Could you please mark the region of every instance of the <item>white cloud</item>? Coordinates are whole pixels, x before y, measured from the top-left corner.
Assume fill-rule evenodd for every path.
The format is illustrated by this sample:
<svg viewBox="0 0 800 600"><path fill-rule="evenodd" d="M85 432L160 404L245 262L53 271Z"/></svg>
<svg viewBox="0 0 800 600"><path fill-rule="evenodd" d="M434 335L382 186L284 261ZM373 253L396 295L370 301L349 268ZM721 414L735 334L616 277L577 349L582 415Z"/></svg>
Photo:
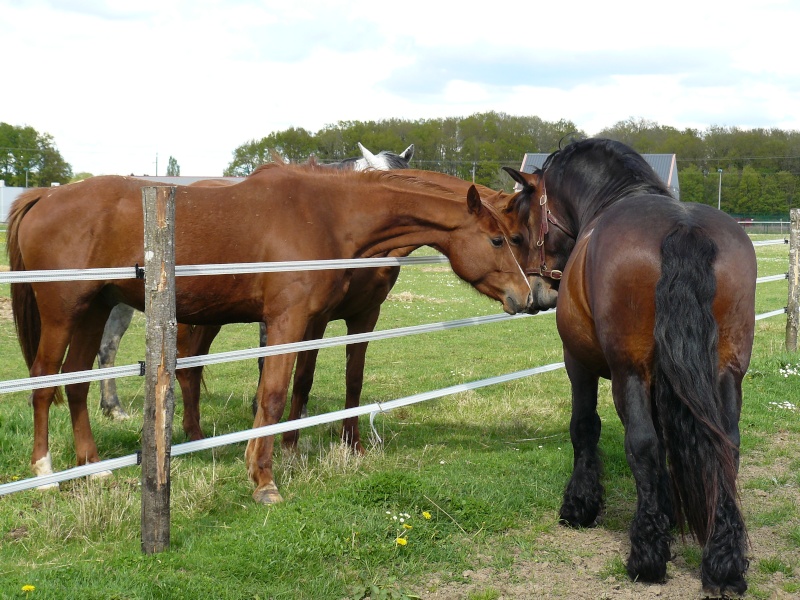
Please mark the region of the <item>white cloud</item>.
<svg viewBox="0 0 800 600"><path fill-rule="evenodd" d="M677 0L661 6L632 1L497 2L481 6L413 0L398 3L309 1L299 4L273 0L144 0L134 3L111 0L0 0L0 53L22 59L10 61L0 107L0 120L50 133L75 172L154 174L156 159L163 174L169 156L176 157L184 175L220 175L238 145L293 126L314 131L341 120L415 119L460 116L491 110L552 120L569 119L590 134L626 118L643 118L679 128L705 128L712 125L800 129L800 69L792 43L800 9L793 1L702 3Z"/></svg>

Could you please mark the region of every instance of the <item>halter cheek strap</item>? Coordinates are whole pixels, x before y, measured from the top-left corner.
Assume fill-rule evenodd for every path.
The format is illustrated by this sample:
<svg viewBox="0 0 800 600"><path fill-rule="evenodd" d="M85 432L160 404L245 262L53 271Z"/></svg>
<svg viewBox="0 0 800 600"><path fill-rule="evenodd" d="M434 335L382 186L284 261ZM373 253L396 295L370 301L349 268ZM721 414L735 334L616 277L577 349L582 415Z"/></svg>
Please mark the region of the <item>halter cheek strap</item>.
<svg viewBox="0 0 800 600"><path fill-rule="evenodd" d="M549 278L559 281L564 273L560 270L548 268L546 258L544 244L546 235L549 231L549 225L552 224L570 237L574 237L565 226L560 223L547 207L548 198L543 174L542 177L542 193L539 199L539 203L541 211L539 234L536 245L539 249L540 261L540 266L535 269L530 269L526 271L526 275L536 275Z"/></svg>

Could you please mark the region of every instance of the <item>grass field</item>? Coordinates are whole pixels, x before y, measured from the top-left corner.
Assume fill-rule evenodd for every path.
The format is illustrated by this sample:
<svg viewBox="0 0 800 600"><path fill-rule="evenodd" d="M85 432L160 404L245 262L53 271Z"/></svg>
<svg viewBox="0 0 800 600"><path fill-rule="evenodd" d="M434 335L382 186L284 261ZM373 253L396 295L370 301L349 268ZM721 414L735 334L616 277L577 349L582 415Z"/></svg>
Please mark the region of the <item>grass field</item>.
<svg viewBox="0 0 800 600"><path fill-rule="evenodd" d="M623 430L611 404L608 382L601 383L602 447L606 460L607 509L597 530L569 532L555 522L562 491L571 470L569 385L564 370L559 370L526 379L431 401L377 416L376 425L384 444L371 446L365 456L353 456L338 443L338 423L302 431L300 456L276 455L276 475L285 503L269 507L254 505L243 459L244 443L173 459L171 551L149 557L140 553L139 469L123 468L108 480L66 482L58 492L22 492L0 498L0 597L131 599L164 598L462 598L488 600L500 598L641 597L677 598L688 589L699 593L699 549L689 540L676 543L668 581L662 586L635 585L624 576L626 532L637 499L622 447ZM749 598L784 598L800 593L800 358L784 351L785 317L757 321L753 363L746 379L742 422L742 500L753 546ZM371 343L368 354L363 403L383 401L477 379L561 361L560 343L551 314L511 322ZM499 312L498 306L457 281L446 266L405 268L377 326L384 329ZM258 379L254 362L210 366L201 407L203 429L209 437L252 426L250 403ZM26 393L6 394L0 403L0 483L28 477L33 424ZM100 415L96 383L89 392L94 433L103 458L135 453L140 441L143 377L119 380L119 395L134 418L114 423ZM344 349L321 350L309 411L312 415L339 409L343 406ZM69 410L61 406L51 409L51 449L56 470L74 465ZM0 319L0 381L27 376L10 319ZM211 352L254 347L259 339L256 325L224 327ZM118 365L135 363L144 357L143 316L137 315L120 351ZM786 272L787 246L758 247L759 277ZM786 305L786 282L774 282L758 286L757 314ZM344 335L342 323L334 323L327 335ZM361 419L363 438L368 439L369 421ZM8 298L8 286L0 286L0 300ZM177 426L174 442L185 441Z"/></svg>

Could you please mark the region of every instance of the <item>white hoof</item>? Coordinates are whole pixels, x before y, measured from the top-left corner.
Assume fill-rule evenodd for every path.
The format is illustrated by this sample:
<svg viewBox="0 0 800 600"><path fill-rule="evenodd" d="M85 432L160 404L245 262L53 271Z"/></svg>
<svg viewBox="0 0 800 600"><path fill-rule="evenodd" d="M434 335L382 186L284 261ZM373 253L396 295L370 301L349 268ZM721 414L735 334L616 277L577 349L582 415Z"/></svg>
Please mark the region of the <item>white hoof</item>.
<svg viewBox="0 0 800 600"><path fill-rule="evenodd" d="M53 474L52 465L52 460L49 451L47 454L32 465L32 470L37 477ZM56 482L38 486L36 489L40 491L44 491L59 488L59 484Z"/></svg>

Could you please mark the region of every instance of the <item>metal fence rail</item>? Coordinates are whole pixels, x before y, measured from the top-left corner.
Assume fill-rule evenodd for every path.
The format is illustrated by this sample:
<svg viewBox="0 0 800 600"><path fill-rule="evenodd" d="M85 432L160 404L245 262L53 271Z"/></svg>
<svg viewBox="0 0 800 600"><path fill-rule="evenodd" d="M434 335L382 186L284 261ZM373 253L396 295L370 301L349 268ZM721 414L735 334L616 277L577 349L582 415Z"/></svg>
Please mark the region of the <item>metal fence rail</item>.
<svg viewBox="0 0 800 600"><path fill-rule="evenodd" d="M422 393L382 403L376 403L214 437L171 446L170 454L175 456L331 422L367 414L372 415L432 399L524 378L562 368L564 362L547 365ZM529 317L533 315L511 315L499 314L361 334L354 336L340 336L316 340L178 359L177 369L254 358L267 355L337 346L357 342L370 341ZM141 452L82 466L55 473L0 485L0 496L11 493L140 464ZM142 374L142 368L141 364L0 382L0 393L5 393L50 386ZM136 268L75 270L5 273L0 274L0 283L67 280L72 279L106 279L111 271L119 279L137 277ZM330 268L362 268L374 266L447 263L445 256L380 259L359 259L343 261L303 261L299 264L304 271ZM192 265L176 267L176 275L216 275L291 270L299 263L249 263L241 265ZM756 315L756 321L787 313L785 308ZM759 284L787 279L788 274L757 278ZM784 240L754 242L754 246L784 244ZM547 311L538 314L552 314L556 311Z"/></svg>

